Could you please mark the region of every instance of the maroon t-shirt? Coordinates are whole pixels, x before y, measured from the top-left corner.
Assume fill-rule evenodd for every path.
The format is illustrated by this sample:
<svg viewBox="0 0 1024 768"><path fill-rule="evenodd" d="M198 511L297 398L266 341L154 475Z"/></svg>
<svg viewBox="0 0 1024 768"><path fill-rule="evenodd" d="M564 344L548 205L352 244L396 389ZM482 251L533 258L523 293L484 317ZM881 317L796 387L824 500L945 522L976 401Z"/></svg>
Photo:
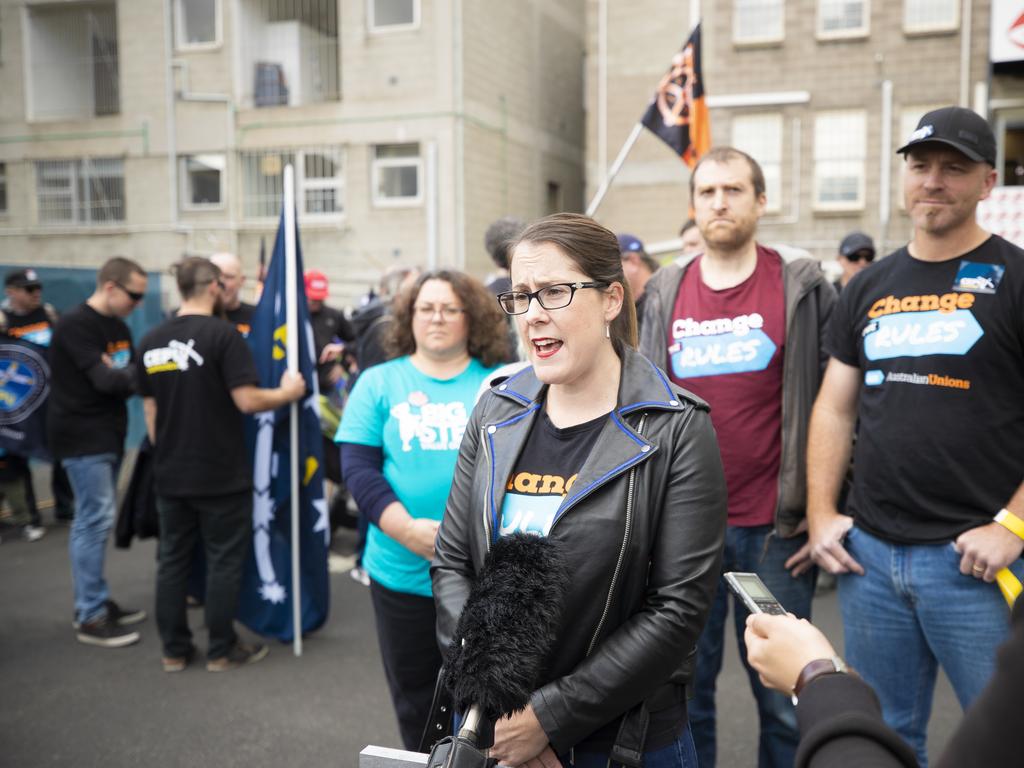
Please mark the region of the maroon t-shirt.
<svg viewBox="0 0 1024 768"><path fill-rule="evenodd" d="M785 331L785 306L782 273L783 261L777 252L758 245L756 270L745 281L726 290L712 290L701 281L703 256L699 256L686 271L680 285L669 330L668 371L673 381L709 402L723 462L728 492L728 524L746 527L772 523L777 502L781 447L782 374Z"/></svg>

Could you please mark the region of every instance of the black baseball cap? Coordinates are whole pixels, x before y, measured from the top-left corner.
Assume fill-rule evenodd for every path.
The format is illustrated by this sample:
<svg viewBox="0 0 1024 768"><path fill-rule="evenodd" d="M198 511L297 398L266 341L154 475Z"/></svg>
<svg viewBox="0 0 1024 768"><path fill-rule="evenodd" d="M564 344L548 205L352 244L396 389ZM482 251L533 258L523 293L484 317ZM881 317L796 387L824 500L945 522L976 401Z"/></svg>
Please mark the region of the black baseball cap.
<svg viewBox="0 0 1024 768"><path fill-rule="evenodd" d="M988 122L974 111L960 107L951 106L934 110L924 115L904 146L896 151L903 155L913 147L928 142L945 144L959 151L975 162L985 162L994 167L996 160L996 142L994 134Z"/></svg>
<svg viewBox="0 0 1024 768"><path fill-rule="evenodd" d="M852 232L843 238L839 247L839 254L845 257L848 257L859 251L867 250L874 254L876 251L873 241L869 236L861 232Z"/></svg>
<svg viewBox="0 0 1024 768"><path fill-rule="evenodd" d="M5 278L5 287L25 288L32 287L41 287L42 285L37 273L34 269L29 268L27 269L21 269L8 272Z"/></svg>

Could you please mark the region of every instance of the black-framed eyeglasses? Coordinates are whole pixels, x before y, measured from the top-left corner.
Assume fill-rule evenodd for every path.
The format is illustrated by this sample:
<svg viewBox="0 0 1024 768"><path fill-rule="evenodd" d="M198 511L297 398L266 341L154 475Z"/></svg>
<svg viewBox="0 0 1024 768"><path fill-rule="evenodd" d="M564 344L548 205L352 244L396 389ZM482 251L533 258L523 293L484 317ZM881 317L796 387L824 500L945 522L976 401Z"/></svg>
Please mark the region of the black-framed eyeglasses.
<svg viewBox="0 0 1024 768"><path fill-rule="evenodd" d="M119 288L135 303L141 302L145 296L145 292L140 292L132 291L119 282L113 281L115 285Z"/></svg>
<svg viewBox="0 0 1024 768"><path fill-rule="evenodd" d="M533 292L513 291L502 293L497 296L499 304L504 312L509 315L516 315L523 314L528 311L531 300L536 299L542 308L546 310L562 309L570 304L576 291L585 288L605 288L609 285L603 282L591 281L586 282L562 283L550 285Z"/></svg>
<svg viewBox="0 0 1024 768"><path fill-rule="evenodd" d="M872 251L864 250L860 250L846 257L851 262L855 263L861 261L862 259L868 263L872 263L875 258L875 253Z"/></svg>

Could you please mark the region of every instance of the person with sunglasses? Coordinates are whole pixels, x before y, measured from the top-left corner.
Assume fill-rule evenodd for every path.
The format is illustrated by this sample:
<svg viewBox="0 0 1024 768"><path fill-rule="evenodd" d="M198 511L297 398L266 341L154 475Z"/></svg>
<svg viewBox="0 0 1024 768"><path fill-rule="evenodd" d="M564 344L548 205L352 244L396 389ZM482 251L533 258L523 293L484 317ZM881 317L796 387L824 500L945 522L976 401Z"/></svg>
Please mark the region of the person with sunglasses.
<svg viewBox="0 0 1024 768"><path fill-rule="evenodd" d="M832 284L839 295L853 276L869 266L874 260L876 256L876 250L872 239L864 233L855 231L844 237L840 244L837 256L837 261L842 269L841 276Z"/></svg>
<svg viewBox="0 0 1024 768"><path fill-rule="evenodd" d="M572 577L551 649L526 709L496 723L492 756L501 766L619 766L625 753L649 768L697 768L697 759L687 723L686 684L691 680L697 638L706 619L717 580L726 521L725 482L707 404L670 383L656 366L637 352L635 308L616 235L586 216L564 213L546 217L530 224L510 250L511 290L497 296L501 308L515 319L530 365L489 389L474 410L461 447L431 569L438 618L437 635L442 649L464 640L454 635L461 610L492 545L500 537L521 533L547 537L558 544Z"/></svg>
<svg viewBox="0 0 1024 768"><path fill-rule="evenodd" d="M107 539L115 517L117 479L122 458L128 423L126 402L135 392L134 349L131 333L124 319L136 309L146 293L147 275L141 266L128 258L114 256L99 269L94 293L82 304L64 313L54 329L50 350L51 387L48 405L48 438L53 457L61 462L68 475L75 495L75 512L69 542L75 609L74 627L78 641L101 647L122 647L139 641L140 635L129 626L145 620L145 611L125 609L112 600L104 572Z"/></svg>

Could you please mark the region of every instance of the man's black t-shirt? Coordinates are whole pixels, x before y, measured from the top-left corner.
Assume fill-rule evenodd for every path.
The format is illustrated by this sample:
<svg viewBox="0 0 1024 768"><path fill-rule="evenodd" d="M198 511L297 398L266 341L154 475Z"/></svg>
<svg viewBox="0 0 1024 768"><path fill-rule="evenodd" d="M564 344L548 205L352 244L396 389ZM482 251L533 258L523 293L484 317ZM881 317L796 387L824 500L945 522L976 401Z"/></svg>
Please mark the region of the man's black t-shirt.
<svg viewBox="0 0 1024 768"><path fill-rule="evenodd" d="M146 335L139 346L139 394L155 398L157 409L155 455L155 481L157 494L169 497L217 496L246 491L251 487L252 475L245 449L244 421L230 394L232 389L246 385L258 385L259 377L251 351L243 338L228 321L205 315L184 315L169 320Z"/></svg>
<svg viewBox="0 0 1024 768"><path fill-rule="evenodd" d="M86 303L66 312L55 327L50 348L51 386L48 404L48 434L51 453L59 459L108 453L122 454L127 430L126 400L134 393L135 381L132 340L128 326L120 318L101 315Z"/></svg>
<svg viewBox="0 0 1024 768"><path fill-rule="evenodd" d="M25 314L19 314L10 309L6 309L2 311L3 318L0 322L0 334L30 342L42 347L48 348L52 341L53 328L57 320L57 315L52 306L47 304L38 307Z"/></svg>
<svg viewBox="0 0 1024 768"><path fill-rule="evenodd" d="M1024 476L1024 252L996 235L982 245L956 259L935 263L914 259L905 247L854 276L842 293L829 328L827 347L832 357L862 370L855 479L847 509L867 531L896 543L946 543L968 529L987 523L1010 500Z"/></svg>
<svg viewBox="0 0 1024 768"><path fill-rule="evenodd" d="M251 326L252 318L256 308L255 305L249 304L244 302L240 302L239 306L232 310L227 310L225 313L226 318L244 338L247 338L251 330Z"/></svg>

